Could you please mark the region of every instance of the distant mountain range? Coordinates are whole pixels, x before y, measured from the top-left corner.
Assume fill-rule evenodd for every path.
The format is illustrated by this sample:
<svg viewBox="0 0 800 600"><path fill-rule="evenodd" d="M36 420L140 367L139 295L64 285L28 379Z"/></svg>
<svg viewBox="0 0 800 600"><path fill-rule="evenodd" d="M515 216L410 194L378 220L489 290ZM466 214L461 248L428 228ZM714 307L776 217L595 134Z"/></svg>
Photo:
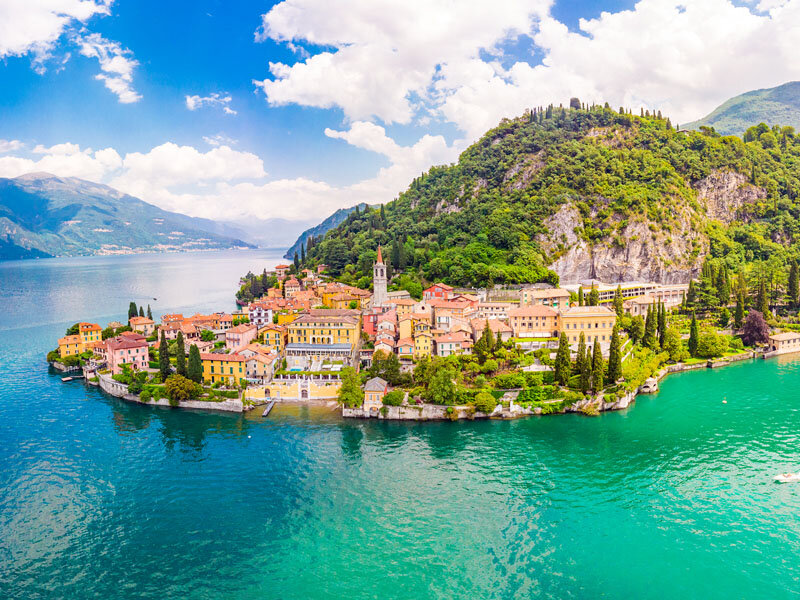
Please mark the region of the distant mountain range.
<svg viewBox="0 0 800 600"><path fill-rule="evenodd" d="M241 248L252 248L256 246L241 239L241 231L225 224L166 211L107 186L72 177L58 177L48 173L31 173L11 179L0 178L0 259L31 258L53 256L68 256Z"/></svg>
<svg viewBox="0 0 800 600"><path fill-rule="evenodd" d="M351 213L355 210L356 206L351 207L339 209L319 224L304 231L300 235L284 256L286 259L293 260L295 254L301 255L301 248L307 241L310 236L318 237L323 235L343 222L347 217ZM365 202L357 206L362 209L368 206Z"/></svg>
<svg viewBox="0 0 800 600"><path fill-rule="evenodd" d="M704 125L714 127L720 134L741 136L749 127L763 123L770 125L793 126L796 130L800 130L800 81L794 81L773 88L751 91L730 99L703 118L689 124L680 124L682 129L696 129Z"/></svg>

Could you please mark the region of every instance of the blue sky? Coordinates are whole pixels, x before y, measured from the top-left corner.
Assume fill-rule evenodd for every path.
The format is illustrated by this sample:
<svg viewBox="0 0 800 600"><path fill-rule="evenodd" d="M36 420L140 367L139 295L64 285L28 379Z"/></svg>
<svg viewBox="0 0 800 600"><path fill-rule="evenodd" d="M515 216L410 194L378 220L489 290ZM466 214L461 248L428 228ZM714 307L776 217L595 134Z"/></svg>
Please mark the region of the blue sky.
<svg viewBox="0 0 800 600"><path fill-rule="evenodd" d="M505 116L516 116L529 106L568 101L569 97L662 110L678 122L700 117L733 94L800 78L794 45L800 25L800 0L768 0L732 3L727 0L562 2L543 0L289 0L277 3L259 2L112 0L52 0L26 3L0 1L0 176L15 176L31 170L46 170L107 183L165 208L207 217L315 219L343 205L391 200L415 176L433 165L454 161L461 150Z"/></svg>

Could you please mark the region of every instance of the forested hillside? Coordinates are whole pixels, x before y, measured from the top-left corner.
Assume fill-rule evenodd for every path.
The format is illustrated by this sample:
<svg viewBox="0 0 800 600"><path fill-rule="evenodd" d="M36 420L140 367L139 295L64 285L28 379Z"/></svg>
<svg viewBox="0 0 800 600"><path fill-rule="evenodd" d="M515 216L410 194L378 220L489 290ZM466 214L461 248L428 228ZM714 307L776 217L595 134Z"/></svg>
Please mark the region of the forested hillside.
<svg viewBox="0 0 800 600"><path fill-rule="evenodd" d="M395 272L404 272L395 284L441 280L456 285L506 283L576 281L585 278L684 281L699 273L705 255L724 261L730 271L778 272L797 251L800 180L800 139L791 128L759 126L748 130L743 140L732 136L722 137L709 128L699 132L678 132L662 115L638 115L605 107L567 109L547 107L501 123L464 152L456 165L436 167L416 179L398 199L378 209L357 210L321 240L313 239L304 259L307 265L326 263L334 275L367 288L378 243L388 248Z"/></svg>

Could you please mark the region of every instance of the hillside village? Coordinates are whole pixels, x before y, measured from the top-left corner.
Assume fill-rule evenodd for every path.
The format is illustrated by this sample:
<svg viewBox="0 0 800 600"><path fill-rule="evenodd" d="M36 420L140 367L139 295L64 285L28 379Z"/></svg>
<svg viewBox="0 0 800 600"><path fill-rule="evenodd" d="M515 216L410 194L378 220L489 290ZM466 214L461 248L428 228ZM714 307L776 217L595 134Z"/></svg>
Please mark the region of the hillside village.
<svg viewBox="0 0 800 600"><path fill-rule="evenodd" d="M587 413L626 406L640 390L654 391L659 373L754 356L738 337L681 316L697 295L696 284L662 284L650 282L605 283L593 280L557 288L543 284L485 289L462 288L434 282L415 300L407 290L388 291L387 263L379 246L373 267L372 292L328 278L324 264L312 270L281 263L272 272L244 277L241 285L252 289L254 281L266 284L263 295L235 312L203 315L163 314L158 324L149 310L131 303L128 324L78 322L47 357L61 370L82 370L88 382L99 385L108 393L140 401L239 411L272 401L324 401L341 403L344 416L394 418L461 418L485 415L510 416L580 409ZM774 354L800 350L800 332L771 332L761 316L756 343L767 344L763 351Z"/></svg>

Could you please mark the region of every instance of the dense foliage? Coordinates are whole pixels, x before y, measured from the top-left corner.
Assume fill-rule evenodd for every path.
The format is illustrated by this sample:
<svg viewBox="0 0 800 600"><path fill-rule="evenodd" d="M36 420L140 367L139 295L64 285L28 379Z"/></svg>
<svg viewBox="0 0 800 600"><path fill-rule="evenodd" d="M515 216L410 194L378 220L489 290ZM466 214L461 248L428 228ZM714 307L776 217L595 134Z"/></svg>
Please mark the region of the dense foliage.
<svg viewBox="0 0 800 600"><path fill-rule="evenodd" d="M744 265L785 265L796 255L800 229L800 139L791 127L753 126L743 138L719 136L711 127L698 132L678 131L660 115L634 116L598 106L587 110L551 108L504 121L463 153L456 165L436 167L414 180L406 192L379 209L354 210L341 225L307 248L305 265L328 264L330 273L347 282L369 288L377 247L381 244L394 273L404 273L403 287L412 283L440 280L456 285L557 281L558 277L546 268L558 256L558 248L546 254L538 240L546 231L543 221L566 202L574 203L583 217L583 226L577 233L588 243L626 244L620 233L632 220L647 221L651 230L671 235L682 215L691 215L691 227L700 234L689 252L693 258L707 252L735 274ZM764 192L728 225L707 219L693 185L720 170L740 173Z"/></svg>

